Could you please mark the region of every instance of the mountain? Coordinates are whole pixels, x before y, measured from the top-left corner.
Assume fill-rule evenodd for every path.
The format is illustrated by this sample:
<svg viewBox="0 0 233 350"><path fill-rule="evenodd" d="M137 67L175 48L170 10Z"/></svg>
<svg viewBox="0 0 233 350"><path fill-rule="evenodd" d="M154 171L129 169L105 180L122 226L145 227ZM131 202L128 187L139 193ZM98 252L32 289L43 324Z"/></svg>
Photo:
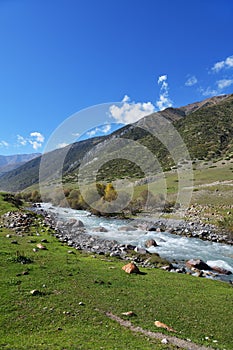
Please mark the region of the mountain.
<svg viewBox="0 0 233 350"><path fill-rule="evenodd" d="M84 175L86 179L91 178L93 169L99 165L101 155L103 163L97 174L97 180L109 180L128 177L139 178L145 175L142 169L129 158L131 147L125 145L132 140L134 145L142 145L146 151L140 156L141 148L135 149L140 159L141 164L145 164L150 156L148 152L155 154L163 170L168 170L175 165L172 155L174 144L173 136L166 124L171 125L175 128L188 149L191 159L214 160L233 157L233 94L214 97L178 108L169 108L145 117L133 124L127 125L107 136L103 136L85 140L51 152L32 160L0 177L0 189L10 191L20 191L34 184L38 184L40 163L42 158L44 173L44 181L52 181L58 171L62 171L64 182L77 181L77 176L81 162L84 156L87 166ZM127 160L118 155L125 150ZM63 167L59 169L60 159L64 158ZM157 135L153 135L150 130L156 130ZM122 141L122 148L119 143L115 141ZM90 157L85 155L90 151Z"/></svg>
<svg viewBox="0 0 233 350"><path fill-rule="evenodd" d="M7 156L0 155L0 175L17 168L18 167L19 167L25 163L41 155L40 153L34 153L32 154L19 154Z"/></svg>

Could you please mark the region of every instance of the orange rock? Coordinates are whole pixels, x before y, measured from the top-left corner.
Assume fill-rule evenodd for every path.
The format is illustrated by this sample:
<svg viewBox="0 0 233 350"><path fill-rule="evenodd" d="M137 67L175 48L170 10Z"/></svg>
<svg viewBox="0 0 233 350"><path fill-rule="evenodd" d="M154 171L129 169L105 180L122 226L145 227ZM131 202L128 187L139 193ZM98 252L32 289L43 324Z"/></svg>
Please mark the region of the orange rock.
<svg viewBox="0 0 233 350"><path fill-rule="evenodd" d="M161 328L163 328L167 330L172 332L176 332L177 331L167 325L159 321L155 321L155 323L154 323L156 327Z"/></svg>
<svg viewBox="0 0 233 350"><path fill-rule="evenodd" d="M130 263L122 267L122 268L125 272L130 274L133 273L140 273L140 272L137 266L133 263Z"/></svg>

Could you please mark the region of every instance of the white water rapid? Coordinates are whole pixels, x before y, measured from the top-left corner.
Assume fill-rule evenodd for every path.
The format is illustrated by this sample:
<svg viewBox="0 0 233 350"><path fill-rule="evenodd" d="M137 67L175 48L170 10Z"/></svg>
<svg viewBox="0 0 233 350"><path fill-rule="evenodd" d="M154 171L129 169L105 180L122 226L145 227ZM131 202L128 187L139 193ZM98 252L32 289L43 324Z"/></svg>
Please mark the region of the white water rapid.
<svg viewBox="0 0 233 350"><path fill-rule="evenodd" d="M132 226L134 225L134 221L122 220L110 218L99 217L92 215L86 211L82 211L65 208L55 207L47 203L43 203L40 208L57 215L59 220L66 221L72 218L78 219L83 222L87 232L92 235L96 235L103 239L115 240L123 244L131 244L140 247L144 247L145 242L149 239L153 239L157 242L158 246L147 249L151 252L155 252L172 262L172 261L176 261L179 263L192 258L195 259L201 259L206 262L209 266L217 266L229 270L233 273L233 246L225 244L205 241L195 238L189 238L168 233L169 232L150 232L139 229L138 230L135 224L135 230ZM107 232L94 232L91 230L95 227L103 227L107 229ZM231 275L225 279L233 279ZM123 228L128 226L129 231Z"/></svg>

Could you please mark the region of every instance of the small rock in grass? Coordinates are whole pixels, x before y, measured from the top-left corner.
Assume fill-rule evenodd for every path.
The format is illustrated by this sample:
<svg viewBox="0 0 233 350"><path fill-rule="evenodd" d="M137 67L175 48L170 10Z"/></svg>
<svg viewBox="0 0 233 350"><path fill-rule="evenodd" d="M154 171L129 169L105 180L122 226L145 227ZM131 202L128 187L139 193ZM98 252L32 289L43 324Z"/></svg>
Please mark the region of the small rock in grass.
<svg viewBox="0 0 233 350"><path fill-rule="evenodd" d="M129 311L127 312L123 312L122 315L132 317L132 316L136 316L136 315L133 311Z"/></svg>
<svg viewBox="0 0 233 350"><path fill-rule="evenodd" d="M39 250L37 248L33 248L33 252L37 252Z"/></svg>
<svg viewBox="0 0 233 350"><path fill-rule="evenodd" d="M86 305L82 302L79 302L80 307L81 306L83 306Z"/></svg>
<svg viewBox="0 0 233 350"><path fill-rule="evenodd" d="M156 327L162 328L172 332L176 332L176 330L175 330L171 327L159 321L155 321L154 323Z"/></svg>
<svg viewBox="0 0 233 350"><path fill-rule="evenodd" d="M167 339L165 338L164 337L161 341L162 344L168 344L169 343Z"/></svg>
<svg viewBox="0 0 233 350"><path fill-rule="evenodd" d="M43 250L47 250L47 247L46 247L40 243L39 243L36 245L38 249Z"/></svg>
<svg viewBox="0 0 233 350"><path fill-rule="evenodd" d="M19 243L15 240L11 241L11 244L17 244Z"/></svg>
<svg viewBox="0 0 233 350"><path fill-rule="evenodd" d="M30 294L34 296L41 295L41 292L39 290L35 289L33 290L32 291L31 289Z"/></svg>
<svg viewBox="0 0 233 350"><path fill-rule="evenodd" d="M74 254L74 251L70 250L69 249L67 253L70 254Z"/></svg>
<svg viewBox="0 0 233 350"><path fill-rule="evenodd" d="M21 275L29 275L29 271L25 270L26 271L22 271Z"/></svg>
<svg viewBox="0 0 233 350"><path fill-rule="evenodd" d="M137 266L133 263L129 263L129 264L123 266L122 268L125 272L130 274L134 273L139 274L140 272L140 271Z"/></svg>

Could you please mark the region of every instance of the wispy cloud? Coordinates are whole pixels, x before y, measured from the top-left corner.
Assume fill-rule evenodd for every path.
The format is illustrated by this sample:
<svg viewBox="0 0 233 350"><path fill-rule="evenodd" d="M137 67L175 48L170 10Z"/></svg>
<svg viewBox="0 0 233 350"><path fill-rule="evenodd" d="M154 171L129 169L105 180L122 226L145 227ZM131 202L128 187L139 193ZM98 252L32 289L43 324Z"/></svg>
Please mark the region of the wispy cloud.
<svg viewBox="0 0 233 350"><path fill-rule="evenodd" d="M24 136L18 135L17 136L17 140L18 144L22 146L26 146L27 145L27 141L26 138L22 137Z"/></svg>
<svg viewBox="0 0 233 350"><path fill-rule="evenodd" d="M219 94L219 91L216 89L214 89L209 86L206 88L204 88L200 87L200 91L202 95L206 97L210 96L214 96Z"/></svg>
<svg viewBox="0 0 233 350"><path fill-rule="evenodd" d="M136 102L138 103L132 102L131 104L129 96L125 95L123 99L122 100L122 105L120 106L114 105L110 106L109 111L110 117L111 117L116 121L119 123L128 124L133 123L137 121L143 117L152 113L155 112L155 106L150 102Z"/></svg>
<svg viewBox="0 0 233 350"><path fill-rule="evenodd" d="M17 141L18 145L23 146L27 146L25 145L31 144L34 150L37 150L42 147L42 145L45 139L43 135L39 132L35 131L36 132L31 132L29 137L25 137L21 135L17 135Z"/></svg>
<svg viewBox="0 0 233 350"><path fill-rule="evenodd" d="M233 56L230 56L228 57L224 60L216 62L211 69L214 73L218 73L221 70L227 68L233 68Z"/></svg>
<svg viewBox="0 0 233 350"><path fill-rule="evenodd" d="M197 84L198 81L196 77L194 76L189 77L186 81L185 84L185 86L186 86L190 87L196 84Z"/></svg>
<svg viewBox="0 0 233 350"><path fill-rule="evenodd" d="M1 140L0 143L0 147L8 147L9 145L9 143L3 140Z"/></svg>
<svg viewBox="0 0 233 350"><path fill-rule="evenodd" d="M222 79L217 81L216 80L215 85L217 87L212 87L208 86L208 87L204 89L205 88L200 88L200 92L201 92L203 96L213 96L223 94L224 92L223 90L227 88L232 85L233 85L233 79Z"/></svg>
<svg viewBox="0 0 233 350"><path fill-rule="evenodd" d="M109 134L107 133L111 132L111 124L107 124L107 123L103 125L104 126L97 127L91 130L86 132L86 135L89 137L93 137L97 135Z"/></svg>
<svg viewBox="0 0 233 350"><path fill-rule="evenodd" d="M230 86L233 84L233 79L223 79L219 80L216 82L218 87L218 89L220 89L221 90Z"/></svg>
<svg viewBox="0 0 233 350"><path fill-rule="evenodd" d="M164 109L172 106L172 102L170 98L169 97L169 89L167 81L167 75L160 75L157 82L160 87L160 93L159 98L156 103L156 105L160 111Z"/></svg>
<svg viewBox="0 0 233 350"><path fill-rule="evenodd" d="M209 72L217 74L218 72L218 76L220 79L220 73L222 73L222 79L215 80L212 85L213 86L209 86L206 88L200 87L200 89L199 89L203 96L211 96L223 94L225 89L229 88L233 83L232 70L230 70L233 66L233 56L228 56L228 57L221 61L216 62L211 68Z"/></svg>
<svg viewBox="0 0 233 350"><path fill-rule="evenodd" d="M69 145L67 144L69 143L64 142L63 143L59 143L56 148L63 148Z"/></svg>

